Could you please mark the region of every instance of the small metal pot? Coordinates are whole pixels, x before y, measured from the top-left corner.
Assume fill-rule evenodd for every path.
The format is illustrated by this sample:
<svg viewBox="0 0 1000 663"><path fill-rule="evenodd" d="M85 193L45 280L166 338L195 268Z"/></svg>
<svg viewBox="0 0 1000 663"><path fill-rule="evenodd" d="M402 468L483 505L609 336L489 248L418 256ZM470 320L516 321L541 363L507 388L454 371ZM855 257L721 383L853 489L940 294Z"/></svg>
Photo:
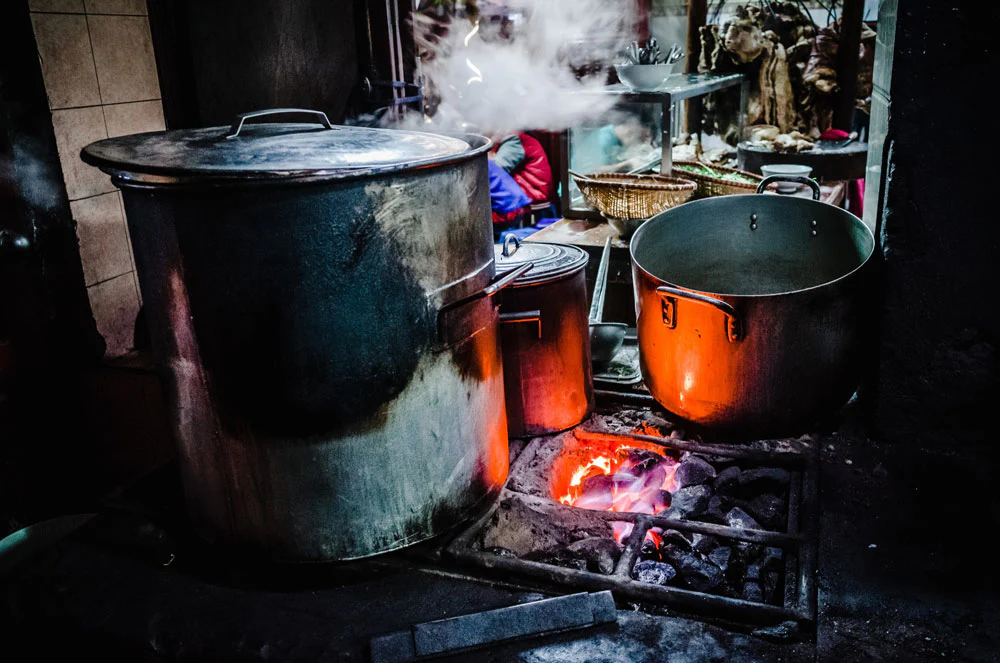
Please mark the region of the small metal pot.
<svg viewBox="0 0 1000 663"><path fill-rule="evenodd" d="M510 284L500 295L501 342L509 437L537 436L567 429L581 422L593 408L592 376L588 318L589 312L585 275L588 254L575 246L527 241L522 247L510 236L504 247L495 247L496 274L503 275L527 263L533 263L533 268Z"/></svg>
<svg viewBox="0 0 1000 663"><path fill-rule="evenodd" d="M818 202L819 188L811 179L774 177L763 179L757 192L778 179L792 179L814 187L814 200L773 195L739 195L710 198L682 205L653 217L637 231L631 243L641 371L651 394L668 410L691 421L713 427L783 433L832 413L850 397L860 377L864 333L870 324L868 269L875 245L872 233L858 218L837 207Z"/></svg>

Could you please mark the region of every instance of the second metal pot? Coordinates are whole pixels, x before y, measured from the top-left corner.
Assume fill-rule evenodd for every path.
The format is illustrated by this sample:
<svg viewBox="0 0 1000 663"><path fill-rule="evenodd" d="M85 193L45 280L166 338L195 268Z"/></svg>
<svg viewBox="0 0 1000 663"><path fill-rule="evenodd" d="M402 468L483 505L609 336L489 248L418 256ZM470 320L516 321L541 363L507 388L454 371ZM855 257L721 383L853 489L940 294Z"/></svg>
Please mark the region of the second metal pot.
<svg viewBox="0 0 1000 663"><path fill-rule="evenodd" d="M860 219L839 208L812 200L772 195L739 195L705 199L665 211L642 226L631 241L641 370L650 393L667 409L689 420L708 426L774 432L787 431L833 412L847 401L859 381L870 286L866 279L875 238ZM795 178L813 186L816 199L820 191L812 180ZM766 178L758 191L776 179Z"/></svg>
<svg viewBox="0 0 1000 663"><path fill-rule="evenodd" d="M496 247L496 268L499 276L530 262L534 267L501 293L501 341L509 436L514 437L543 435L572 427L587 417L593 406L593 396L585 268L589 258L586 252L574 246L533 242L527 242L516 250L509 241L503 249Z"/></svg>

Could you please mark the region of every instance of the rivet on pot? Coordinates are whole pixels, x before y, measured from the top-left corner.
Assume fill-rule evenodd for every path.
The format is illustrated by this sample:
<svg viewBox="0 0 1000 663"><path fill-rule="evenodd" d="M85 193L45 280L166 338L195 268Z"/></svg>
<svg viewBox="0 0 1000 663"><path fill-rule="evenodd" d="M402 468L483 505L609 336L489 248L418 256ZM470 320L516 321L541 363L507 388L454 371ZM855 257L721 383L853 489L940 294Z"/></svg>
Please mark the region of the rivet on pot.
<svg viewBox="0 0 1000 663"><path fill-rule="evenodd" d="M811 225L813 228L817 227L818 223L815 219L811 221Z"/></svg>
<svg viewBox="0 0 1000 663"><path fill-rule="evenodd" d="M757 220L758 216L756 213L752 213L750 217L751 221L754 222Z"/></svg>
<svg viewBox="0 0 1000 663"><path fill-rule="evenodd" d="M814 229L812 230L811 231L811 236L815 237L816 236L818 235L818 231Z"/></svg>
<svg viewBox="0 0 1000 663"><path fill-rule="evenodd" d="M751 223L750 228L752 230L756 230L758 226L757 225L755 222L753 223Z"/></svg>

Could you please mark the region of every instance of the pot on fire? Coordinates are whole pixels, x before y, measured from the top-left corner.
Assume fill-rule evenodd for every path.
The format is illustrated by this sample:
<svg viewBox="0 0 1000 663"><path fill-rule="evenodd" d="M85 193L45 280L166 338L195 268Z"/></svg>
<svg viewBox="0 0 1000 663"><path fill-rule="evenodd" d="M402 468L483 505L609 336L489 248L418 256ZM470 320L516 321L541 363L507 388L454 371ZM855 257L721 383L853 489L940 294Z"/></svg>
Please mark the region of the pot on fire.
<svg viewBox="0 0 1000 663"><path fill-rule="evenodd" d="M187 503L197 531L212 542L279 560L351 559L394 549L431 537L461 522L498 493L507 475L507 439L495 293L525 270L495 280L486 161L490 141L480 136L452 137L394 130L331 126L322 112L285 110L243 115L230 127L148 133L99 141L84 148L82 159L105 170L122 190L154 350L165 372ZM244 123L253 117L278 112L306 113L319 123Z"/></svg>
<svg viewBox="0 0 1000 663"><path fill-rule="evenodd" d="M585 268L589 255L577 246L529 241L520 246L512 235L502 248L496 246L495 257L498 274L509 274L531 263L532 269L512 282L501 294L501 339L509 436L516 437L544 435L569 428L581 422L593 408L592 376Z"/></svg>
<svg viewBox="0 0 1000 663"><path fill-rule="evenodd" d="M758 194L777 179L793 179L814 187L814 200L774 195L741 195L710 198L682 205L653 217L636 232L631 244L641 370L650 393L668 410L693 422L714 427L785 433L831 413L844 404L859 384L871 286L868 279L875 243L871 231L855 216L839 208L819 202L819 188L812 179L775 176L760 182Z"/></svg>

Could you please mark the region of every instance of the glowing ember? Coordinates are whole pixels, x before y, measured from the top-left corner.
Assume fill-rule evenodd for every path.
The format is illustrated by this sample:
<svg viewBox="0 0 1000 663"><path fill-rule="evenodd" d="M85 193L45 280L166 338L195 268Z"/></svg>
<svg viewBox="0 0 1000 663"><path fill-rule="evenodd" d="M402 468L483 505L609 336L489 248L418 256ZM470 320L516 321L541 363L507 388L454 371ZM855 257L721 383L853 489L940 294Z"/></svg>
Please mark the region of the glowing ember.
<svg viewBox="0 0 1000 663"><path fill-rule="evenodd" d="M611 523L612 527L613 535L617 543L622 544L626 538L630 535L634 528L634 524L626 521L614 521Z"/></svg>
<svg viewBox="0 0 1000 663"><path fill-rule="evenodd" d="M564 504L580 508L618 512L653 514L661 512L670 506L677 460L662 446L637 441L624 443L620 439L590 438L584 440L570 439L552 465L551 486L553 497ZM615 522L613 528L616 540L621 543L632 530L631 523Z"/></svg>

